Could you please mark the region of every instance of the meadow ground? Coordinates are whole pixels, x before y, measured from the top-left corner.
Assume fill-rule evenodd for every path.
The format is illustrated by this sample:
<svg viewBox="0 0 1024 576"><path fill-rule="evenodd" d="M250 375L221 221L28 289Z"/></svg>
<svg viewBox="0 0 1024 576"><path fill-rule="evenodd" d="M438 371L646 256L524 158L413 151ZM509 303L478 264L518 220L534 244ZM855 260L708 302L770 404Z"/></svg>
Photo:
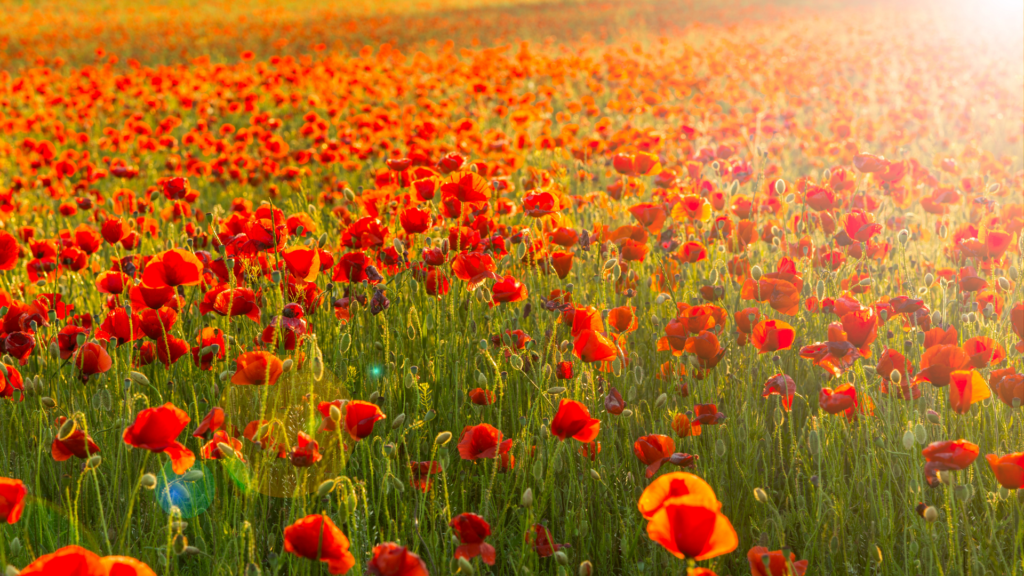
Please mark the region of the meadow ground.
<svg viewBox="0 0 1024 576"><path fill-rule="evenodd" d="M801 2L440 0L380 2L276 1L19 2L0 0L0 457L0 565L11 575L387 574L994 575L1024 575L1024 239L1024 45L1020 8L1011 2Z"/></svg>

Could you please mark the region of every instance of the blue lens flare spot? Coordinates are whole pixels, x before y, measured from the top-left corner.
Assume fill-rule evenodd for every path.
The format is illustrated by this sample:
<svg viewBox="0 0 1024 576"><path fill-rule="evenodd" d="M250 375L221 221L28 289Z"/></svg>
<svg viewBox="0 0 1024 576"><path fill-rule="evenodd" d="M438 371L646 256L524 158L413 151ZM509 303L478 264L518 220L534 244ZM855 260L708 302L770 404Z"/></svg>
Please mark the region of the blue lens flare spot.
<svg viewBox="0 0 1024 576"><path fill-rule="evenodd" d="M157 474L157 486L153 493L164 512L170 514L172 507L178 507L181 518L192 518L205 512L212 504L215 499L216 491L215 479L212 471L202 464L198 464L183 475L174 474L170 461ZM186 480L188 473L198 470L203 472L202 478Z"/></svg>

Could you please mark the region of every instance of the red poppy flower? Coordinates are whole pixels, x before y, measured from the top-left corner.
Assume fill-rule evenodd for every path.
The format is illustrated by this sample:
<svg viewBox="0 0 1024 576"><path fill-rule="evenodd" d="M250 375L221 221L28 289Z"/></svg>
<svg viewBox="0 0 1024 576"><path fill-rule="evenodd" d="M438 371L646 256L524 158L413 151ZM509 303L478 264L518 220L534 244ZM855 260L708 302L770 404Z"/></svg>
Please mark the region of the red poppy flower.
<svg viewBox="0 0 1024 576"><path fill-rule="evenodd" d="M957 345L937 345L926 349L921 358L921 369L914 378L914 382L928 382L937 387L943 387L948 385L950 380L950 373L967 368L971 362L970 357Z"/></svg>
<svg viewBox="0 0 1024 576"><path fill-rule="evenodd" d="M345 420L345 426L346 430L353 439L357 441L370 435L376 422L386 418L378 406L372 403L358 400L353 400L346 403L342 409Z"/></svg>
<svg viewBox="0 0 1024 576"><path fill-rule="evenodd" d="M990 389L994 390L998 398L1007 405L1015 408L1019 407L1024 401L1024 375L1018 373L1014 367L997 370L994 370L990 373L989 382Z"/></svg>
<svg viewBox="0 0 1024 576"><path fill-rule="evenodd" d="M429 576L425 563L419 556L403 547L391 542L386 542L373 548L372 552L373 556L367 565L367 574L371 576Z"/></svg>
<svg viewBox="0 0 1024 576"><path fill-rule="evenodd" d="M475 388L468 393L468 395L470 400L473 404L481 406L486 406L494 403L496 398L495 394L492 391L480 388Z"/></svg>
<svg viewBox="0 0 1024 576"><path fill-rule="evenodd" d="M297 467L309 467L321 460L322 456L319 451L319 444L307 434L303 432L298 432L296 443L288 455L290 462Z"/></svg>
<svg viewBox="0 0 1024 576"><path fill-rule="evenodd" d="M89 551L77 546L72 545L61 548L50 554L43 555L21 570L20 574L28 576L48 576L56 574L80 576L156 576L155 572L146 564L133 558L120 556L113 556L101 557Z"/></svg>
<svg viewBox="0 0 1024 576"><path fill-rule="evenodd" d="M718 411L716 404L697 404L694 406L695 422L704 425L712 425L724 421L725 415Z"/></svg>
<svg viewBox="0 0 1024 576"><path fill-rule="evenodd" d="M192 434L193 437L204 438L219 430L224 426L225 420L225 413L223 409L219 407L213 407L206 415Z"/></svg>
<svg viewBox="0 0 1024 576"><path fill-rule="evenodd" d="M573 378L573 366L571 362L567 361L562 361L557 364L555 368L556 377L560 380L569 380Z"/></svg>
<svg viewBox="0 0 1024 576"><path fill-rule="evenodd" d="M673 207L671 211L671 216L676 222L695 221L707 221L711 218L712 212L712 205L704 198L697 195L684 195Z"/></svg>
<svg viewBox="0 0 1024 576"><path fill-rule="evenodd" d="M730 522L721 511L721 505L710 486L697 476L683 472L674 472L660 476L646 488L639 499L638 506L642 514L648 521L648 536L675 556L699 561L716 557L733 551L738 545L738 537Z"/></svg>
<svg viewBox="0 0 1024 576"><path fill-rule="evenodd" d="M94 439L90 437L81 429L75 428L69 435L63 438L56 437L51 444L51 455L54 460L58 462L69 460L73 456L84 459L100 452L100 450ZM63 425L67 419L62 416L57 421L58 426Z"/></svg>
<svg viewBox="0 0 1024 576"><path fill-rule="evenodd" d="M620 246L620 253L622 260L629 262L634 261L644 262L650 247L645 243L630 238L626 238Z"/></svg>
<svg viewBox="0 0 1024 576"><path fill-rule="evenodd" d="M411 473L411 477L410 481L411 485L422 492L426 493L432 486L432 481L429 476L439 474L442 470L440 464L434 461L425 461L421 462L410 462Z"/></svg>
<svg viewBox="0 0 1024 576"><path fill-rule="evenodd" d="M269 352L263 351L253 351L240 354L236 361L236 371L231 380L234 385L274 385L283 372L283 364L281 360Z"/></svg>
<svg viewBox="0 0 1024 576"><path fill-rule="evenodd" d="M458 446L458 451L463 460L476 460L482 458L495 458L505 445L511 447L513 441L509 439L502 443L502 433L489 424L483 423L473 426L466 426L463 430Z"/></svg>
<svg viewBox="0 0 1024 576"><path fill-rule="evenodd" d="M227 284L220 284L205 293L199 305L200 313L205 314L213 312L221 316L245 316L259 325L261 313L257 300L257 295L252 289L241 287L232 288Z"/></svg>
<svg viewBox="0 0 1024 576"><path fill-rule="evenodd" d="M698 366L707 369L715 367L720 361L724 357L725 351L719 344L717 337L711 332L704 330L696 336L687 339L684 347L685 351L693 354L697 357Z"/></svg>
<svg viewBox="0 0 1024 576"><path fill-rule="evenodd" d="M400 224L404 231L409 235L422 233L430 229L431 225L431 215L429 211L416 208L409 208L401 212L399 219Z"/></svg>
<svg viewBox="0 0 1024 576"><path fill-rule="evenodd" d="M242 452L242 445L241 441L230 436L226 430L219 430L214 433L209 442L202 446L201 450L201 454L204 459L221 459L226 456L221 449L220 445L225 445L232 449L235 457L244 462L244 458Z"/></svg>
<svg viewBox="0 0 1024 576"><path fill-rule="evenodd" d="M560 279L565 279L571 271L573 265L574 255L572 252L555 252L551 254L550 259L551 267L553 268Z"/></svg>
<svg viewBox="0 0 1024 576"><path fill-rule="evenodd" d="M685 349L687 340L690 332L688 327L688 323L678 318L674 318L664 327L665 336L659 339L656 345L658 351L671 351L673 355L680 356Z"/></svg>
<svg viewBox="0 0 1024 576"><path fill-rule="evenodd" d="M0 521L9 524L13 524L18 522L23 511L25 502L24 500L27 495L27 490L24 484L21 480L0 477Z"/></svg>
<svg viewBox="0 0 1024 576"><path fill-rule="evenodd" d="M860 310L850 312L841 317L842 327L846 335L846 340L858 348L862 356L870 357L869 345L877 338L878 318L873 309L869 307Z"/></svg>
<svg viewBox="0 0 1024 576"><path fill-rule="evenodd" d="M156 288L164 287L193 286L197 285L201 282L203 265L199 259L192 253L181 249L171 249L156 255L147 264L142 277L143 284Z"/></svg>
<svg viewBox="0 0 1024 576"><path fill-rule="evenodd" d="M313 282L316 278L320 270L320 256L319 252L315 247L309 248L299 246L282 250L280 254L290 274L299 281L306 282Z"/></svg>
<svg viewBox="0 0 1024 576"><path fill-rule="evenodd" d="M751 341L752 345L762 353L770 352L781 350L789 349L795 339L795 331L792 326L784 322L775 320L766 320L760 322L752 328Z"/></svg>
<svg viewBox="0 0 1024 576"><path fill-rule="evenodd" d="M1001 344L990 338L983 336L977 336L964 341L963 350L970 358L970 365L975 368L982 369L990 365L997 365L1003 362L1007 357L1006 351Z"/></svg>
<svg viewBox="0 0 1024 576"><path fill-rule="evenodd" d="M512 303L521 301L526 299L528 294L526 286L519 282L512 276L506 276L492 286L492 300L494 304L503 303Z"/></svg>
<svg viewBox="0 0 1024 576"><path fill-rule="evenodd" d="M658 470L664 462L668 461L675 451L675 443L672 438L664 435L656 434L652 434L638 439L633 446L633 452L641 462L647 465L646 472L646 477L651 478Z"/></svg>
<svg viewBox="0 0 1024 576"><path fill-rule="evenodd" d="M618 333L629 333L638 329L638 320L635 314L635 307L631 306L621 306L612 309L608 312L607 322L610 329Z"/></svg>
<svg viewBox="0 0 1024 576"><path fill-rule="evenodd" d="M215 360L221 360L225 358L227 350L223 332L217 328L207 327L202 329L197 339L198 345L191 347L191 353L194 364L202 370L211 370Z"/></svg>
<svg viewBox="0 0 1024 576"><path fill-rule="evenodd" d="M595 440L600 430L600 420L592 418L586 406L574 400L562 399L555 415L550 424L550 432L563 441L570 437L582 442L587 443Z"/></svg>
<svg viewBox="0 0 1024 576"><path fill-rule="evenodd" d="M680 437L698 436L701 435L701 424L696 421L692 422L686 414L680 413L674 416L671 425L674 432Z"/></svg>
<svg viewBox="0 0 1024 576"><path fill-rule="evenodd" d="M20 251L18 241L14 236L7 232L0 232L0 270L7 271L15 268L20 255Z"/></svg>
<svg viewBox="0 0 1024 576"><path fill-rule="evenodd" d="M583 361L588 363L592 362L609 361L614 360L618 354L618 350L614 343L600 333L593 330L583 330L576 338L574 342L574 354Z"/></svg>
<svg viewBox="0 0 1024 576"><path fill-rule="evenodd" d="M809 562L805 560L796 561L796 555L790 552L788 564L783 551L769 551L766 547L756 546L749 550L747 556L752 576L804 576ZM767 568L763 559L768 556ZM788 568L792 564L793 572Z"/></svg>
<svg viewBox="0 0 1024 576"><path fill-rule="evenodd" d="M551 531L539 524L535 524L527 534L526 540L531 544L537 554L542 558L549 557L559 550L569 546L568 544L559 544L555 543Z"/></svg>
<svg viewBox="0 0 1024 576"><path fill-rule="evenodd" d="M667 216L666 212L663 206L659 204L645 203L632 206L629 211L634 218L652 234L660 234Z"/></svg>
<svg viewBox="0 0 1024 576"><path fill-rule="evenodd" d="M859 153L854 158L854 167L859 171L863 173L870 173L877 172L886 168L887 163L884 157L874 155L865 153Z"/></svg>
<svg viewBox="0 0 1024 576"><path fill-rule="evenodd" d="M284 550L299 557L326 563L330 574L338 575L347 573L355 564L355 558L349 550L350 544L348 539L327 515L314 514L304 517L284 529Z"/></svg>
<svg viewBox="0 0 1024 576"><path fill-rule="evenodd" d="M1008 454L999 457L993 454L987 454L986 459L999 484L1005 488L1012 490L1020 489L1024 488L1024 452Z"/></svg>
<svg viewBox="0 0 1024 576"><path fill-rule="evenodd" d="M79 347L74 354L72 362L78 369L83 380L84 381L94 374L107 372L112 367L112 361L109 355L106 351L100 344L93 342L88 342Z"/></svg>
<svg viewBox="0 0 1024 576"><path fill-rule="evenodd" d="M458 539L461 545L456 548L454 556L456 559L461 558L471 559L480 556L485 563L494 566L496 558L495 548L483 540L491 534L490 526L481 516L471 513L462 513L451 520L449 524Z"/></svg>
<svg viewBox="0 0 1024 576"><path fill-rule="evenodd" d="M500 279L501 277L495 273L496 265L490 255L479 252L459 252L452 262L452 270L454 275L461 280L467 282L467 290L473 290L487 279Z"/></svg>
<svg viewBox="0 0 1024 576"><path fill-rule="evenodd" d="M850 419L854 414L854 410L857 405L857 394L856 390L852 384L846 383L834 389L828 388L822 388L819 393L819 407L830 414L838 414L842 412Z"/></svg>
<svg viewBox="0 0 1024 576"><path fill-rule="evenodd" d="M183 474L194 464L195 458L194 454L176 439L189 422L189 416L169 402L161 406L145 409L138 413L133 424L125 429L123 435L124 442L132 447L146 449L155 453L165 453L170 456L173 470L177 474Z"/></svg>
<svg viewBox="0 0 1024 576"><path fill-rule="evenodd" d="M771 377L764 383L763 388L762 397L766 398L771 395L777 395L781 396L782 405L787 412L791 409L796 390L796 386L794 380L787 375L779 373Z"/></svg>
<svg viewBox="0 0 1024 576"><path fill-rule="evenodd" d="M36 344L35 338L32 334L25 332L14 332L7 335L3 342L3 349L14 358L18 360L21 365L25 365L29 357L35 348Z"/></svg>
<svg viewBox="0 0 1024 576"><path fill-rule="evenodd" d="M938 471L961 470L966 468L976 459L980 452L979 446L964 440L956 440L954 441L940 441L931 443L921 451L927 462L924 468L926 479L929 486L934 487L939 484Z"/></svg>
<svg viewBox="0 0 1024 576"><path fill-rule="evenodd" d="M781 313L792 316L799 312L800 292L796 285L784 279L763 277L757 282L750 278L746 279L741 290L741 298L761 302L768 302L773 309Z"/></svg>

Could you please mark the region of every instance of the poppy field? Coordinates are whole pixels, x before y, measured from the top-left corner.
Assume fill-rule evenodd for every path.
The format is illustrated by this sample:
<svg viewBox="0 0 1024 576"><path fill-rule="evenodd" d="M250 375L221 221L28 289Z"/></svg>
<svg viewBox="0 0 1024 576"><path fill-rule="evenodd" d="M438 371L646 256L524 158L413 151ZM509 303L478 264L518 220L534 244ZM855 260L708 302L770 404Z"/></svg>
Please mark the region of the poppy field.
<svg viewBox="0 0 1024 576"><path fill-rule="evenodd" d="M0 564L7 576L569 574L805 576L811 574L1024 576L1024 46L1019 7L1006 2L830 2L519 0L273 1L3 2L0 36Z"/></svg>

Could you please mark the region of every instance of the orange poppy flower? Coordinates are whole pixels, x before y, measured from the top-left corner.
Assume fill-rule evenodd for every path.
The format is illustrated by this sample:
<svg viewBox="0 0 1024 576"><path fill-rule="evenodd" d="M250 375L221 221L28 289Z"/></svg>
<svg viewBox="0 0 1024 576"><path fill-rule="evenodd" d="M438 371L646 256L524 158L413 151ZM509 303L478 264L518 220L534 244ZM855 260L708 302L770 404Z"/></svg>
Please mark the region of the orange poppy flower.
<svg viewBox="0 0 1024 576"><path fill-rule="evenodd" d="M586 406L579 402L563 398L560 402L558 409L550 424L551 433L563 441L571 437L581 442L588 443L595 440L600 430L600 420L591 417L589 411Z"/></svg>
<svg viewBox="0 0 1024 576"><path fill-rule="evenodd" d="M1000 457L993 454L987 454L986 459L999 484L1005 488L1015 490L1024 488L1024 452L1007 454Z"/></svg>
<svg viewBox="0 0 1024 576"><path fill-rule="evenodd" d="M950 376L952 372L965 369L971 364L971 358L959 346L951 345L936 345L926 349L921 358L921 369L914 378L914 382L928 382L937 387L943 387L948 385L950 381Z"/></svg>
<svg viewBox="0 0 1024 576"><path fill-rule="evenodd" d="M347 573L355 564L355 558L349 550L350 544L348 539L329 517L319 514L314 514L302 518L284 529L284 550L299 557L326 563L330 574L338 575Z"/></svg>
<svg viewBox="0 0 1024 576"><path fill-rule="evenodd" d="M697 436L701 435L701 424L696 421L691 422L690 418L686 414L680 413L674 416L671 425L674 432L680 437Z"/></svg>
<svg viewBox="0 0 1024 576"><path fill-rule="evenodd" d="M716 557L734 551L738 545L738 537L729 520L721 511L721 505L710 486L697 476L683 472L673 472L659 477L645 489L638 502L638 507L648 522L647 530L650 538L677 557L699 561Z"/></svg>
<svg viewBox="0 0 1024 576"><path fill-rule="evenodd" d="M784 322L775 320L765 320L760 322L752 328L751 341L752 345L762 353L773 352L779 350L789 349L795 340L795 331L792 326Z"/></svg>
<svg viewBox="0 0 1024 576"><path fill-rule="evenodd" d="M980 452L979 447L973 443L963 440L939 441L930 444L921 451L927 462L924 468L926 479L929 486L934 487L939 484L938 471L961 470L966 468L976 459Z"/></svg>
<svg viewBox="0 0 1024 576"><path fill-rule="evenodd" d="M787 412L791 409L796 390L796 386L794 380L787 375L780 373L771 377L764 383L763 388L762 397L766 398L771 395L777 395L781 396L782 405Z"/></svg>
<svg viewBox="0 0 1024 576"><path fill-rule="evenodd" d="M583 361L588 363L614 360L618 355L618 350L615 344L610 340L599 332L590 329L581 331L574 341L574 354Z"/></svg>
<svg viewBox="0 0 1024 576"><path fill-rule="evenodd" d="M55 438L51 445L51 455L54 460L58 462L69 460L73 456L83 459L89 458L92 454L98 454L100 450L94 439L86 435L85 431L76 428L65 438ZM62 425L67 421L66 417L61 416L57 421L58 426Z"/></svg>
<svg viewBox="0 0 1024 576"><path fill-rule="evenodd" d="M519 302L526 299L528 294L526 287L512 276L505 276L492 286L492 300L494 304Z"/></svg>
<svg viewBox="0 0 1024 576"><path fill-rule="evenodd" d="M1024 375L1018 373L1014 367L997 370L993 370L990 374L989 381L990 388L995 391L996 395L1002 402L1011 407L1018 408L1024 401Z"/></svg>
<svg viewBox="0 0 1024 576"><path fill-rule="evenodd" d="M991 396L991 392L983 377L975 370L959 370L949 373L949 399L950 407L955 413L966 414L973 403L980 401Z"/></svg>
<svg viewBox="0 0 1024 576"><path fill-rule="evenodd" d="M281 360L271 353L264 351L252 351L241 354L236 360L236 371L231 380L234 385L274 385L283 372L283 364Z"/></svg>
<svg viewBox="0 0 1024 576"><path fill-rule="evenodd" d="M857 392L854 386L848 383L845 383L835 389L825 387L820 390L819 395L819 407L830 414L836 415L844 412L848 419L852 419L856 415L854 411L858 404L857 397Z"/></svg>

